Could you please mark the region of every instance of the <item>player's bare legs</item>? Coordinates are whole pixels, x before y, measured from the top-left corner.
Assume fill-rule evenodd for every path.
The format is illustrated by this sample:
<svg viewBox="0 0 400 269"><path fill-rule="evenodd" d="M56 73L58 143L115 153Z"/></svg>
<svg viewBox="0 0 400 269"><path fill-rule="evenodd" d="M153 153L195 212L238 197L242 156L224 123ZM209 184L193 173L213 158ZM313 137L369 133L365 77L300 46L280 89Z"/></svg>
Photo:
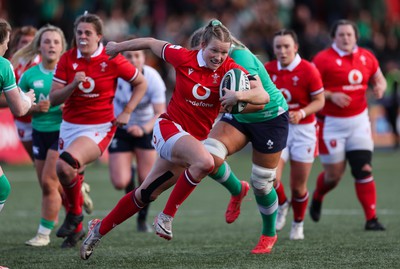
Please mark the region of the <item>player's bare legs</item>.
<svg viewBox="0 0 400 269"><path fill-rule="evenodd" d="M90 138L81 136L75 139L63 153L65 157L61 155L57 162L57 174L69 203L68 213L64 222L57 232L57 237L65 237L78 236L80 240L84 235L82 224L83 216L82 211L83 199L81 190L82 180L82 176L78 173L84 170L84 165L95 161L101 154L99 146L92 140Z"/></svg>
<svg viewBox="0 0 400 269"><path fill-rule="evenodd" d="M60 184L56 172L56 162L59 155L57 151L49 149L47 152L46 160L35 160L35 166L42 192L42 207L41 218L39 228L36 236L24 243L33 246L44 246L50 243L50 234L53 228L62 204L60 189Z"/></svg>
<svg viewBox="0 0 400 269"><path fill-rule="evenodd" d="M292 193L291 198L291 208L292 206L294 216L290 233L290 240L299 240L304 239L303 225L305 214L307 210L308 201L309 195L307 188L307 181L311 171L312 167L312 163L308 163L291 160L290 184L290 188Z"/></svg>
<svg viewBox="0 0 400 269"><path fill-rule="evenodd" d="M201 180L209 174L214 169L214 161L211 155L200 141L189 135L185 135L178 139L173 146L172 155L172 162L186 168L182 174L180 175L174 188L171 193L169 198L163 211L157 216L154 224L156 232L159 236L166 238L168 240L172 238L172 219L175 215L179 207L193 191Z"/></svg>

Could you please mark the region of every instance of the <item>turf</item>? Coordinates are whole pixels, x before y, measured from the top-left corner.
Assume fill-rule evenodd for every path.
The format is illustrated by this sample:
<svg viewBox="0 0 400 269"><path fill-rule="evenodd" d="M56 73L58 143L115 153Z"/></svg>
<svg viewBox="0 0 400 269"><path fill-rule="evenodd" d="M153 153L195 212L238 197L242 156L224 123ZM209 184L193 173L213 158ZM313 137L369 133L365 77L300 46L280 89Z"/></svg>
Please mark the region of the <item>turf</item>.
<svg viewBox="0 0 400 269"><path fill-rule="evenodd" d="M181 207L174 221L174 238L170 242L151 234L136 233L136 216L119 226L106 236L89 260L84 261L79 258L79 247L67 250L59 249L62 241L52 233L50 246L38 248L25 246L24 242L35 235L40 217L40 192L33 166L2 166L11 183L12 191L4 209L0 214L0 265L17 268L265 268L400 268L399 258L400 248L400 221L399 196L400 184L397 167L400 159L398 152L377 152L374 156L373 164L378 193L378 214L381 221L388 229L384 232L364 232L364 219L361 208L356 198L353 182L348 171L338 187L326 197L323 206L323 214L319 223L313 223L307 214L305 221L305 241L289 241L289 234L292 212L290 210L286 226L278 235L278 241L270 255L251 255L250 251L258 241L261 229L261 220L251 191L244 201L241 215L235 223L227 225L224 220L224 214L229 197L224 188L209 178L204 179L197 189ZM86 180L92 187L91 195L95 204L95 210L92 216L85 216L84 224L92 218L103 218L124 193L113 189L109 179L107 166L98 164L87 167ZM232 167L242 179L248 179L250 168L250 156L248 151L234 156L229 160ZM168 191L150 206L149 223L162 208L170 191ZM316 175L320 170L320 165L317 160L309 181L310 193L314 188ZM283 181L288 194L288 181L286 176ZM60 214L60 223L64 218L63 210Z"/></svg>

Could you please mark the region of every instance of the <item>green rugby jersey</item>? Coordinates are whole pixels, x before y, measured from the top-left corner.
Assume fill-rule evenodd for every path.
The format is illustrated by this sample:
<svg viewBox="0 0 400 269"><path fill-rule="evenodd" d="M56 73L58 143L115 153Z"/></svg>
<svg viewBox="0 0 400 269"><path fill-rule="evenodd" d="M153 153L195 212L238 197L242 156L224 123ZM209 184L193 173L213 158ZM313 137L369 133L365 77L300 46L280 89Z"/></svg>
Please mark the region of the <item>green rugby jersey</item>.
<svg viewBox="0 0 400 269"><path fill-rule="evenodd" d="M252 75L258 75L262 83L264 88L268 93L270 97L270 102L264 106L262 110L252 113L234 114L234 118L239 122L246 123L260 122L272 119L282 114L288 110L288 106L286 101L282 93L277 89L275 85L271 80L264 66L258 58L252 53L248 49L239 47L233 47L229 53L230 57L234 59L234 61L243 67Z"/></svg>
<svg viewBox="0 0 400 269"><path fill-rule="evenodd" d="M5 92L13 89L17 87L15 79L15 75L11 64L8 60L3 57L0 57L0 96L2 92Z"/></svg>
<svg viewBox="0 0 400 269"><path fill-rule="evenodd" d="M19 86L24 92L28 92L31 88L34 90L36 97L36 104L43 100L49 100L49 95L51 88L54 70L46 70L41 63L37 65L30 68L24 72L19 82ZM57 106L50 106L48 113L40 113L42 112L32 114L32 127L36 130L42 132L51 132L59 130L62 119L62 112L59 105Z"/></svg>

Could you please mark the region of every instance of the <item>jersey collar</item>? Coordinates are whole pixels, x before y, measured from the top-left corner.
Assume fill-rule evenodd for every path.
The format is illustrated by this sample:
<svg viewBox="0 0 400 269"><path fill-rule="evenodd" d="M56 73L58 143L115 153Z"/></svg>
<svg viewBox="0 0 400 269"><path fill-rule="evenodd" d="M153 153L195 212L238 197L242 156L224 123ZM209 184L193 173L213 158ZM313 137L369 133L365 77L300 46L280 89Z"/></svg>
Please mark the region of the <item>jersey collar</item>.
<svg viewBox="0 0 400 269"><path fill-rule="evenodd" d="M356 45L353 50L353 51L349 53L342 50L338 48L339 47L335 44L337 43L333 43L332 45L332 49L336 51L339 55L341 57L355 53L359 52L358 51L358 46Z"/></svg>
<svg viewBox="0 0 400 269"><path fill-rule="evenodd" d="M203 55L203 51L201 48L198 52L197 56L197 60L200 67L204 67L206 66L206 62L204 60Z"/></svg>
<svg viewBox="0 0 400 269"><path fill-rule="evenodd" d="M301 62L301 58L298 53L297 53L293 61L286 67L282 67L279 61L277 61L278 67L279 72L281 70L287 70L292 72L300 63Z"/></svg>
<svg viewBox="0 0 400 269"><path fill-rule="evenodd" d="M43 65L41 61L38 65L40 70L45 74L47 74L54 73L55 69L52 70L46 69Z"/></svg>
<svg viewBox="0 0 400 269"><path fill-rule="evenodd" d="M100 55L104 47L102 43L100 43L97 50L91 55L91 58L96 57ZM83 57L79 49L77 49L77 56L78 60L79 58L83 58Z"/></svg>

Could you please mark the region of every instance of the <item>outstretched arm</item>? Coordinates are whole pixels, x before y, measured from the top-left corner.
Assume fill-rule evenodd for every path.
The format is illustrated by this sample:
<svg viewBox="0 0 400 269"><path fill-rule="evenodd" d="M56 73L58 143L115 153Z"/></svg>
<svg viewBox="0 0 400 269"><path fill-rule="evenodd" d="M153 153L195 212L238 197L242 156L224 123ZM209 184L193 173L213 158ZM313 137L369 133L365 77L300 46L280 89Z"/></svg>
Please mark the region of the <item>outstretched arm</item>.
<svg viewBox="0 0 400 269"><path fill-rule="evenodd" d="M164 45L169 42L159 40L149 37L145 37L147 38L138 38L125 41L117 43L112 41L107 43L106 48L106 52L109 56L110 54L110 59L114 58L119 53L125 51L129 51L149 49L156 55L161 58L162 49Z"/></svg>

